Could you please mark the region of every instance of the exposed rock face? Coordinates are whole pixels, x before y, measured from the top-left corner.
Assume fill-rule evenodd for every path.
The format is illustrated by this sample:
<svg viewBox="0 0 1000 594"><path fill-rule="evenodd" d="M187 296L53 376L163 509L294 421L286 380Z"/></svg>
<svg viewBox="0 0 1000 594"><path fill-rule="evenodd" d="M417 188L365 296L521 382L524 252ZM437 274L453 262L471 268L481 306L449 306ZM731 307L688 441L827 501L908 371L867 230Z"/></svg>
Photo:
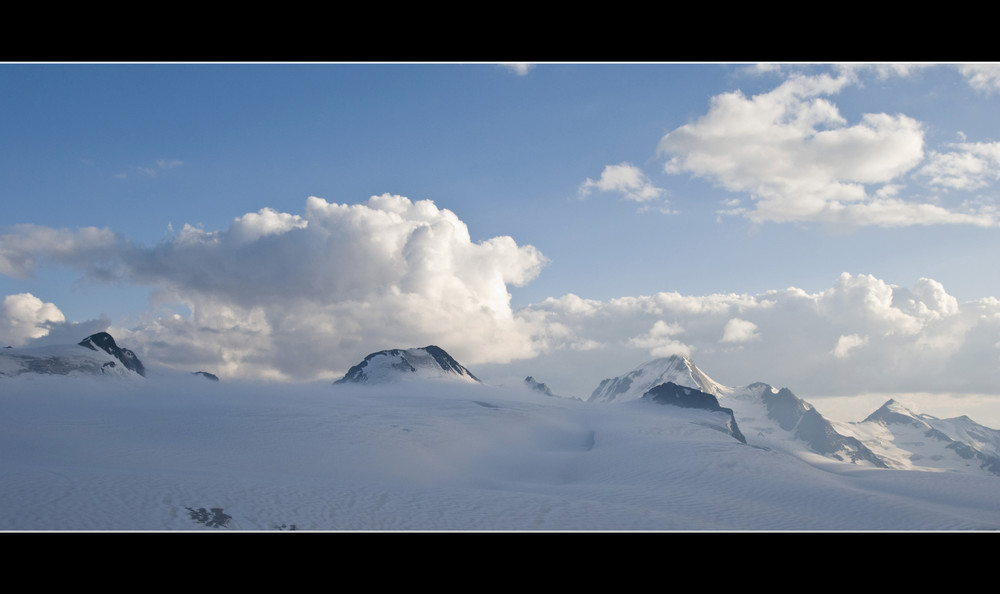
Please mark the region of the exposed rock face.
<svg viewBox="0 0 1000 594"><path fill-rule="evenodd" d="M811 406L785 387L776 392L770 389L762 390L761 398L767 409L768 417L777 422L782 429L793 433L795 437L806 443L813 451L839 459L846 457L855 462L865 461L882 468L888 468L887 464L859 440L854 437L842 435L836 431L830 422Z"/></svg>
<svg viewBox="0 0 1000 594"><path fill-rule="evenodd" d="M145 376L145 370L142 363L132 350L121 348L117 345L113 337L107 332L100 332L87 337L78 344L96 351L99 349L113 356L117 359L128 369L137 373L142 376Z"/></svg>
<svg viewBox="0 0 1000 594"><path fill-rule="evenodd" d="M747 444L746 439L739 428L732 409L721 406L716 396L691 388L678 385L672 382L666 382L651 389L643 395L643 399L662 404L688 408L700 409L722 413L728 417L725 428L728 433L741 442Z"/></svg>
<svg viewBox="0 0 1000 594"><path fill-rule="evenodd" d="M473 383L480 383L479 379L442 349L434 345L420 348L383 350L368 355L358 364L350 368L344 377L333 383L381 383L407 379L441 379L458 380Z"/></svg>

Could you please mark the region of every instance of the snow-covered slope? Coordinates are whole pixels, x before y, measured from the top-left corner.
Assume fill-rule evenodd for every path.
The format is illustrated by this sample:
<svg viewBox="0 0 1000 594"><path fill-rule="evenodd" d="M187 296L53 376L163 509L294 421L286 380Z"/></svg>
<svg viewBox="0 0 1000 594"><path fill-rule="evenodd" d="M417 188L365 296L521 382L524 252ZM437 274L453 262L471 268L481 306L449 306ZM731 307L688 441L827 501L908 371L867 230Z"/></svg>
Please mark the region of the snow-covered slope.
<svg viewBox="0 0 1000 594"><path fill-rule="evenodd" d="M949 471L983 473L1000 476L1000 431L980 425L965 416L943 420L930 415L914 413L892 398L863 421L844 428L862 437L880 457L888 461L891 467L915 470L945 470Z"/></svg>
<svg viewBox="0 0 1000 594"><path fill-rule="evenodd" d="M60 375L106 375L122 377L141 377L145 375L145 367L132 350L119 347L112 336L104 331L87 337L77 344L65 344L26 348L9 348L0 349L0 376L15 376L23 374Z"/></svg>
<svg viewBox="0 0 1000 594"><path fill-rule="evenodd" d="M650 361L621 376L603 380L586 401L591 402L625 402L640 398L653 387L668 382L698 390L716 396L725 395L730 389L714 381L698 368L688 356L675 355Z"/></svg>
<svg viewBox="0 0 1000 594"><path fill-rule="evenodd" d="M452 380L473 383L480 383L472 373L439 347L431 345L423 348L397 349L385 350L369 354L363 361L349 369L345 376L334 383L356 383L373 384L413 379Z"/></svg>
<svg viewBox="0 0 1000 594"><path fill-rule="evenodd" d="M0 429L5 453L0 458L0 530L907 530L1000 530L999 478L984 475L887 470L844 463L817 455L802 456L739 441L703 422L710 411L661 405L644 399L600 407L575 399L549 397L524 387L504 388L457 382L402 382L373 385L280 385L236 381L210 382L190 374L152 375L142 382L109 382L90 377L24 376L5 379L0 394Z"/></svg>
<svg viewBox="0 0 1000 594"><path fill-rule="evenodd" d="M837 460L883 468L891 466L854 435L838 430L836 424L827 419L810 404L797 396L788 388L777 389L765 383L758 382L744 387L732 389L720 402L731 408L748 438L749 442L789 452L805 450Z"/></svg>

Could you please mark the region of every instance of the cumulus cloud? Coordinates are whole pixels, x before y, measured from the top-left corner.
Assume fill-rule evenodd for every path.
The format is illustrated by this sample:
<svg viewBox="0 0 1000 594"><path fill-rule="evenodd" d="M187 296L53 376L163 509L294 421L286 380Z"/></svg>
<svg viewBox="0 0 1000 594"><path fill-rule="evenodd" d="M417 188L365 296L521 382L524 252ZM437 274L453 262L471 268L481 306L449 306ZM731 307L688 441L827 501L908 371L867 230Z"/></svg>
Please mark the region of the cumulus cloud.
<svg viewBox="0 0 1000 594"><path fill-rule="evenodd" d="M149 360L181 367L196 362L228 376L309 379L337 375L374 350L440 344L465 364L533 356L536 350L528 328L512 314L508 286L523 285L536 277L547 260L537 249L504 236L473 243L466 225L451 211L438 208L433 202L385 194L356 205L338 204L310 196L301 215L267 209L237 217L226 230L208 231L187 225L170 239L152 247L140 247L104 230L69 231L23 226L0 238L0 272L25 275L47 260L77 266L95 280L153 285L157 305L184 306L191 314L154 318L135 328L118 331Z"/></svg>
<svg viewBox="0 0 1000 594"><path fill-rule="evenodd" d="M6 296L0 304L0 339L4 346L21 346L33 339L39 338L48 334L53 323L60 323L65 321L64 315L54 303L47 303L30 293L21 293Z"/></svg>
<svg viewBox="0 0 1000 594"><path fill-rule="evenodd" d="M835 357L842 359L849 357L853 350L867 343L868 339L857 334L843 335L839 337L836 345L832 352Z"/></svg>
<svg viewBox="0 0 1000 594"><path fill-rule="evenodd" d="M856 82L856 69L843 69L836 75L825 74L814 76L794 74L772 91L748 97L738 90L713 97L707 114L662 136L657 152L666 157L665 171L672 174L689 174L710 180L729 191L747 193L753 201L753 207L728 209L723 213L743 216L755 221L815 221L846 225L906 226L946 223L991 226L998 222L991 212L949 209L938 204L910 201L878 191L914 170L925 158L924 126L918 121L903 114L867 113L856 123L850 124L827 97ZM937 167L948 171L949 165L942 162Z"/></svg>
<svg viewBox="0 0 1000 594"><path fill-rule="evenodd" d="M756 340L760 338L757 332L758 326L752 322L738 318L732 318L725 325L721 342L726 343L741 343Z"/></svg>
<svg viewBox="0 0 1000 594"><path fill-rule="evenodd" d="M206 230L187 226L154 247L138 246L109 231L94 229L64 230L22 225L0 235L0 272L25 276L47 263L75 266L93 280L153 286L155 306L168 306L179 313L158 314L114 331L117 339L139 353L148 366L165 365L184 370L200 369L231 377L315 380L336 378L365 355L379 349L437 344L471 367L530 360L532 373L553 385L583 382L587 394L604 378L620 374L649 359L670 354L690 354L715 380L735 386L760 381L788 387L805 396L904 391L990 392L1000 381L1000 299L959 302L939 281L923 278L903 287L870 275L844 273L818 293L792 287L751 294L684 295L674 291L596 301L568 293L513 311L508 288L533 281L547 261L537 249L504 236L473 242L465 224L453 213L430 202L385 194L354 205L309 198L301 215L266 209L236 217L226 230ZM26 293L5 298L0 323L8 341L46 340L62 333L73 341L109 324L105 319L77 326L62 320L58 308Z"/></svg>
<svg viewBox="0 0 1000 594"><path fill-rule="evenodd" d="M661 200L666 193L664 189L656 187L638 167L628 163L622 163L615 165L609 165L604 168L598 180L587 178L578 189L580 197L588 196L594 189L604 192L615 192L621 194L624 199L641 203L648 203Z"/></svg>
<svg viewBox="0 0 1000 594"><path fill-rule="evenodd" d="M659 319L647 333L627 340L627 344L635 347L649 349L650 356L655 358L666 357L677 354L691 356L691 348L682 342L674 339L673 336L684 331L683 327L678 324L671 324Z"/></svg>
<svg viewBox="0 0 1000 594"><path fill-rule="evenodd" d="M561 343L545 345L552 350L576 341L593 340L608 346L601 355L620 367L594 371L594 377L579 392L588 394L602 378L620 374L651 358L674 351L692 354L700 368L725 384L742 385L762 381L791 388L802 396L904 391L990 392L1000 378L1000 300L992 299L961 303L933 279L919 279L909 287L901 287L870 275L841 274L827 290L812 293L793 287L754 294L685 295L666 293L601 301L562 298L547 300L515 313L533 324L562 325ZM551 386L573 379L546 377Z"/></svg>

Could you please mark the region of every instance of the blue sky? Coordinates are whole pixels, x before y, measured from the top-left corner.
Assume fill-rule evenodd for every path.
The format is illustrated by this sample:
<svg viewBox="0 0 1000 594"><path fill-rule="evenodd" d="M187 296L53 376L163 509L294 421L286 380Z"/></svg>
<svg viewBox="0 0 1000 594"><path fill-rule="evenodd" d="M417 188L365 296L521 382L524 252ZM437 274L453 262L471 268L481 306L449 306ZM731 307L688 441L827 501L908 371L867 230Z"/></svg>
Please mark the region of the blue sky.
<svg viewBox="0 0 1000 594"><path fill-rule="evenodd" d="M997 184L1000 174L1000 68L994 64L537 64L524 68L472 64L0 64L0 110L4 214L0 226L0 340L19 345L103 324L148 361L178 368L195 365L229 377L326 380L377 349L439 344L480 375L503 379L532 374L559 391L585 396L602 379L669 352L685 352L718 381L739 386L758 380L790 387L804 397L889 392L978 395L986 402L1000 378L1000 279L991 265L1000 247Z"/></svg>

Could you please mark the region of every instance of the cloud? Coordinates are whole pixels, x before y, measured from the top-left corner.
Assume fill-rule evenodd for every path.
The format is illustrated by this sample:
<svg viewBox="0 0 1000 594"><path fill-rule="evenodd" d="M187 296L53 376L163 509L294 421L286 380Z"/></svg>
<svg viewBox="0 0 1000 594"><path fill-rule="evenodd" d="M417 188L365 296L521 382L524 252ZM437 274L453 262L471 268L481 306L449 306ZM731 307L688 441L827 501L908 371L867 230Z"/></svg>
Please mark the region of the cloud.
<svg viewBox="0 0 1000 594"><path fill-rule="evenodd" d="M953 150L946 152L932 152L926 164L921 168L920 173L930 178L930 183L947 189L974 190L988 186L1000 179L1000 142L981 143L957 143L948 146Z"/></svg>
<svg viewBox="0 0 1000 594"><path fill-rule="evenodd" d="M60 323L65 321L64 315L55 304L45 302L30 293L21 293L6 296L0 304L0 341L4 342L3 346L21 346L33 339L39 338L48 334L52 323Z"/></svg>
<svg viewBox="0 0 1000 594"><path fill-rule="evenodd" d="M627 163L605 166L599 179L595 180L588 178L579 186L579 195L583 197L588 195L595 189L604 192L618 192L627 200L643 203L648 203L662 199L666 193L666 191L653 185L637 166Z"/></svg>
<svg viewBox="0 0 1000 594"><path fill-rule="evenodd" d="M989 298L962 304L937 281L923 278L904 288L870 275L843 273L825 290L812 293L793 287L754 294L685 295L665 293L600 301L572 297L549 299L516 312L517 317L534 326L562 327L560 341L537 346L541 356L537 365L544 367L549 354L577 341L592 340L609 346L600 352L612 369L595 369L593 378L579 392L589 393L603 377L618 375L653 357L673 351L691 353L699 366L716 380L731 385L746 385L758 380L790 388L804 396L910 391L991 392L1000 379L1000 300ZM549 385L577 381L568 375L560 379L547 367ZM855 357L863 346L865 357Z"/></svg>
<svg viewBox="0 0 1000 594"><path fill-rule="evenodd" d="M751 322L737 318L732 318L725 325L721 342L726 343L739 343L752 341L760 338L759 334L757 334L758 326Z"/></svg>
<svg viewBox="0 0 1000 594"><path fill-rule="evenodd" d="M518 75L523 76L527 75L530 70L534 67L534 64L528 63L503 63L499 65Z"/></svg>
<svg viewBox="0 0 1000 594"><path fill-rule="evenodd" d="M508 288L532 282L547 262L536 248L503 235L474 243L465 224L455 214L428 201L383 194L359 204L337 204L311 196L300 214L266 209L236 217L225 230L206 230L187 226L154 247L139 246L107 230L17 226L0 235L0 272L25 276L46 265L75 266L93 281L153 286L149 317L110 331L149 365L188 370L201 369L229 377L299 380L334 379L367 354L380 349L438 344L467 366L530 362L533 374L552 384L584 382L588 393L603 378L618 375L651 358L677 353L696 354L698 365L717 380L735 386L760 381L790 387L802 396L904 391L991 392L1000 381L1000 299L959 302L940 282L922 277L905 288L871 275L843 273L818 293L791 287L752 294L724 293L693 295L667 292L594 301L568 293L513 311ZM58 308L26 293L5 299L0 322L10 341L27 341L46 332L76 340L111 322L103 319L76 326L60 319ZM178 313L156 314L162 306Z"/></svg>
<svg viewBox="0 0 1000 594"><path fill-rule="evenodd" d="M707 113L691 123L679 127L660 138L658 153L667 158L663 169L670 174L689 174L712 181L728 191L747 193L754 203L751 208L732 208L722 213L742 216L758 222L813 221L845 225L907 226L949 223L987 226L998 224L992 212L949 209L933 203L911 202L879 191L913 171L925 158L924 127L920 122L903 114L867 113L851 126L827 97L856 82L857 69L842 69L838 75L792 75L772 91L749 97L738 90L713 97ZM943 162L937 167L947 169Z"/></svg>
<svg viewBox="0 0 1000 594"><path fill-rule="evenodd" d="M507 288L531 282L547 261L533 246L520 246L506 235L474 243L465 224L453 213L426 201L385 194L361 204L336 204L311 196L302 215L265 209L236 218L226 230L208 231L186 225L171 238L153 247L140 247L110 232L90 229L73 231L24 226L0 237L0 272L25 275L49 261L80 267L91 280L154 286L155 305L185 307L191 314L154 317L135 327L115 330L149 361L183 367L196 362L226 376L311 379L339 375L373 350L439 344L466 364L530 357L536 352L527 326L514 318Z"/></svg>
<svg viewBox="0 0 1000 594"><path fill-rule="evenodd" d="M7 228L5 233L0 236L0 274L22 278L30 276L37 267L47 264L57 264L81 267L95 274L99 274L107 259L120 252L123 240L109 230L86 227L75 230L51 228L29 224L22 224Z"/></svg>
<svg viewBox="0 0 1000 594"><path fill-rule="evenodd" d="M868 342L867 337L863 337L857 334L843 335L839 337L836 345L832 352L835 357L842 359L849 357L852 351Z"/></svg>
<svg viewBox="0 0 1000 594"><path fill-rule="evenodd" d="M658 319L647 333L628 340L627 345L635 347L649 349L650 356L656 358L666 357L677 354L691 356L691 347L677 340L673 339L673 335L685 332L683 327L677 324L670 324Z"/></svg>
<svg viewBox="0 0 1000 594"><path fill-rule="evenodd" d="M996 63L972 63L958 66L960 73L965 76L969 84L975 89L988 92L996 92L1000 91L1000 64Z"/></svg>

